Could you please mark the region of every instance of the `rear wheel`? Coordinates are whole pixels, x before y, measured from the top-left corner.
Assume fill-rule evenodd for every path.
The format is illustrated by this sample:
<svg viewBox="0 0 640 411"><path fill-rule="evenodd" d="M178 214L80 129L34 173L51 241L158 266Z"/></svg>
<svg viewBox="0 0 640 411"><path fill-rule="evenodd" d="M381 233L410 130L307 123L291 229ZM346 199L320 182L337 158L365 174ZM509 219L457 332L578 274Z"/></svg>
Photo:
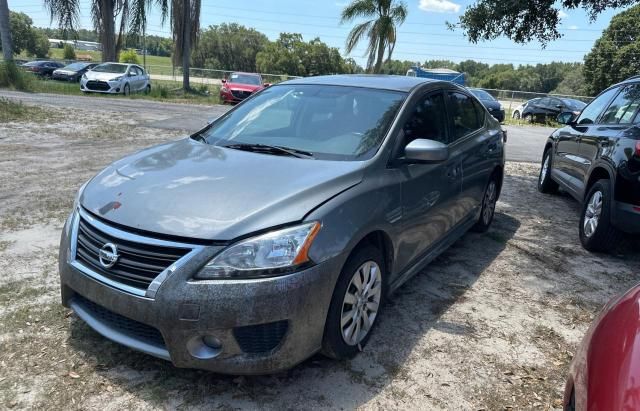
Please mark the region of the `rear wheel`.
<svg viewBox="0 0 640 411"><path fill-rule="evenodd" d="M472 228L473 231L478 232L486 232L489 228L494 218L495 210L498 194L498 179L494 173L486 187L482 202L480 215L479 219Z"/></svg>
<svg viewBox="0 0 640 411"><path fill-rule="evenodd" d="M528 113L524 115L523 118L527 123L533 123L533 115L529 113Z"/></svg>
<svg viewBox="0 0 640 411"><path fill-rule="evenodd" d="M145 94L150 94L151 90L151 86L152 85L148 84L147 85L145 88Z"/></svg>
<svg viewBox="0 0 640 411"><path fill-rule="evenodd" d="M519 111L516 111L514 112L512 117L517 120L520 120L521 116Z"/></svg>
<svg viewBox="0 0 640 411"><path fill-rule="evenodd" d="M558 189L558 185L551 177L552 152L549 147L544 153L539 176L538 183L538 190L543 193L547 193L548 194L556 192Z"/></svg>
<svg viewBox="0 0 640 411"><path fill-rule="evenodd" d="M341 273L335 288L327 317L323 339L323 353L331 358L340 359L351 358L361 351L368 341L384 301L384 287L385 273L382 255L376 247L368 245L356 250L348 259Z"/></svg>
<svg viewBox="0 0 640 411"><path fill-rule="evenodd" d="M587 195L584 203L579 227L580 239L584 248L590 251L599 252L610 252L616 248L623 234L611 224L611 219L612 195L611 184L609 180L602 179L594 183Z"/></svg>

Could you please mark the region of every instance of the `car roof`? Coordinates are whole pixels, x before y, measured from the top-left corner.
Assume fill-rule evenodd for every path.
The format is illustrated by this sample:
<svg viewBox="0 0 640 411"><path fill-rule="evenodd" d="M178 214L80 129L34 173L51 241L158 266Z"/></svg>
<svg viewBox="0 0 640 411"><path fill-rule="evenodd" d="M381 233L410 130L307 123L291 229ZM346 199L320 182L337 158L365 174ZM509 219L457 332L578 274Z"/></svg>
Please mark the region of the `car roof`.
<svg viewBox="0 0 640 411"><path fill-rule="evenodd" d="M441 81L424 78L406 76L390 75L375 75L355 74L353 75L335 75L308 77L301 78L287 81L280 84L296 84L319 85L325 85L346 86L379 89L383 89L408 92L417 86L427 83L436 83Z"/></svg>

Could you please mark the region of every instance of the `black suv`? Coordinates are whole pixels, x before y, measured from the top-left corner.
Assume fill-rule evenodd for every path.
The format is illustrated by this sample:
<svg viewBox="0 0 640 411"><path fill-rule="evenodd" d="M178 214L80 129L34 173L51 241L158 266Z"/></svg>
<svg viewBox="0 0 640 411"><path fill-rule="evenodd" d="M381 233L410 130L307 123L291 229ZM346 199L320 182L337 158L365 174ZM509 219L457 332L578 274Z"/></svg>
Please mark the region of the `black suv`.
<svg viewBox="0 0 640 411"><path fill-rule="evenodd" d="M638 111L640 104L640 76L636 76L609 88L599 95L577 116L572 112L562 112L556 120L566 126L555 131L546 142L537 188L544 193L554 192L560 186L583 204L579 227L580 239L584 247L591 251L610 251L615 247L623 232L634 234L640 233L640 115Z"/></svg>

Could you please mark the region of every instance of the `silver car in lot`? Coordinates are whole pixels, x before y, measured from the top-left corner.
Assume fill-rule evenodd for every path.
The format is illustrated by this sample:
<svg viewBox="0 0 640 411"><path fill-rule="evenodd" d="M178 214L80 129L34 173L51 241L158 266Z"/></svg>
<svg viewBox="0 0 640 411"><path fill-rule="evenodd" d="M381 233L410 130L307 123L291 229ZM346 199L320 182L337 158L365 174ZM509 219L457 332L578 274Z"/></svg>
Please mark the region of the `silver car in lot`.
<svg viewBox="0 0 640 411"><path fill-rule="evenodd" d="M133 92L150 92L151 88L150 77L143 68L136 64L114 63L104 63L97 66L83 74L80 81L80 89L84 92L92 92L128 95Z"/></svg>
<svg viewBox="0 0 640 411"><path fill-rule="evenodd" d="M111 164L81 187L62 233L59 260L63 304L103 336L124 345L172 362L177 367L199 368L222 373L243 374L269 373L291 367L317 352L339 359L352 357L365 347L390 294L470 229L481 232L489 229L502 185L504 166L504 136L499 124L467 89L448 82L400 76L323 76L288 81L259 91L191 137L149 148Z"/></svg>

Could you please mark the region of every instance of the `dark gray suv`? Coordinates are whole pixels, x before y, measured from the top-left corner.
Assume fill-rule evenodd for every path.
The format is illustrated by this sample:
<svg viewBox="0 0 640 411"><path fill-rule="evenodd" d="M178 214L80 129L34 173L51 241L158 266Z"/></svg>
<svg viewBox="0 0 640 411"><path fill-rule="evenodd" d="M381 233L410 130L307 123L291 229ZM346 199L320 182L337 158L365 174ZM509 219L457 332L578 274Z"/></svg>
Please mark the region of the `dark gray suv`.
<svg viewBox="0 0 640 411"><path fill-rule="evenodd" d="M179 367L201 368L223 373L244 374L268 373L293 366L318 351L335 358L350 358L365 346L388 295L471 228L484 232L490 225L503 180L505 137L498 123L467 90L451 83L408 77L370 76L330 76L300 79L275 85L256 94L189 138L147 149L112 164L81 187L62 236L59 259L63 303L99 333L121 344L167 360Z"/></svg>

